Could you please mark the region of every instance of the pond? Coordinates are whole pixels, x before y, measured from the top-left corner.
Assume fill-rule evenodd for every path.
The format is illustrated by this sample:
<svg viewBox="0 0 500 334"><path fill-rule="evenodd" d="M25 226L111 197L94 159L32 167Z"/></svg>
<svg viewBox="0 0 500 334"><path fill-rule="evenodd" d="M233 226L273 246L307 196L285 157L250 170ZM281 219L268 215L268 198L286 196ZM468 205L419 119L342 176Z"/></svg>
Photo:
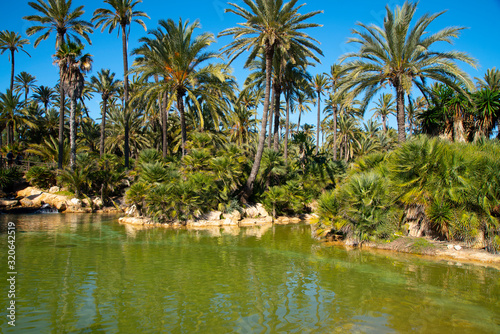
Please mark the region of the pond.
<svg viewBox="0 0 500 334"><path fill-rule="evenodd" d="M270 226L254 228L213 229L209 231L158 229L138 230L132 227L118 224L116 216L81 214L44 214L38 215L0 216L0 247L2 251L0 271L7 278L8 221L16 223L16 327L7 324L8 288L5 277L1 286L2 315L0 322L3 333L307 333L449 333L500 333L500 273L497 269L471 265L431 261L414 255L384 254L326 246L312 239L309 225Z"/></svg>

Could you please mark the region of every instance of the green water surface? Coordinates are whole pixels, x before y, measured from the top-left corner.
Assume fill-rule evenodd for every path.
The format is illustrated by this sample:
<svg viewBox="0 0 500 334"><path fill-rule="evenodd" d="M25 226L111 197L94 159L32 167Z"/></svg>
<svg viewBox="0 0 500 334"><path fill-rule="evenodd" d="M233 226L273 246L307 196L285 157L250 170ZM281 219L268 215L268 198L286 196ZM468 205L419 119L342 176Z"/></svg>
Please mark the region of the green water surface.
<svg viewBox="0 0 500 334"><path fill-rule="evenodd" d="M208 231L153 229L138 230L129 226L119 225L115 216L80 214L46 214L40 215L0 216L0 240L1 306L0 329L5 333L333 333L500 333L500 272L493 268L432 261L411 255L375 254L370 252L325 246L311 238L310 227L306 225L273 226L256 228L213 229ZM16 328L7 324L8 289L7 278L7 221L16 222Z"/></svg>

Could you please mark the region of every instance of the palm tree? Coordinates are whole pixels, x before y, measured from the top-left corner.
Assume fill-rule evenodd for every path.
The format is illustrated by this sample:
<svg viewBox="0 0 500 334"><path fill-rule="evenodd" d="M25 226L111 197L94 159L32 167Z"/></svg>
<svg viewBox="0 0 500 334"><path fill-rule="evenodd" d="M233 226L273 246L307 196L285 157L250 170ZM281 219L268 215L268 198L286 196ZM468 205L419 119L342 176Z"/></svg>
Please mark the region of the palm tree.
<svg viewBox="0 0 500 334"><path fill-rule="evenodd" d="M31 88L35 88L36 87L35 82L38 81L34 78L36 77L24 71L22 72L16 76L14 84L14 90L17 94L18 93L22 90L24 90L24 101L27 102L28 95Z"/></svg>
<svg viewBox="0 0 500 334"><path fill-rule="evenodd" d="M185 107L185 96L189 98L200 113L202 109L197 97L196 88L203 83L212 83L216 85L226 80L225 67L219 64L212 64L202 67L200 66L204 63L219 56L215 53L206 51L209 45L215 42L214 35L210 33L205 33L193 38L193 30L200 27L199 20L190 25L189 21L183 22L181 18L177 24L170 18L168 21L160 20L159 25L164 31L159 30L152 33L158 37L154 39L142 39L147 43L147 47L141 47L133 52L142 57L137 60L137 65L132 71L136 73L140 73L143 80L155 75L163 77L163 81L151 83L146 87L147 91L158 93L169 91L167 111L175 100L180 117L181 127L181 134L182 156L186 155L186 149L185 145L187 137Z"/></svg>
<svg viewBox="0 0 500 334"><path fill-rule="evenodd" d="M477 80L477 84L478 88L488 88L492 90L499 91L500 91L500 70L499 70L494 67L492 69L488 69L485 75L484 74L484 79L478 78L474 78Z"/></svg>
<svg viewBox="0 0 500 334"><path fill-rule="evenodd" d="M393 95L389 93L384 93L379 96L379 99L375 103L375 107L371 109L374 113L372 117L380 118L382 122L383 131L387 133L387 118L390 114L394 115L396 111L394 107L395 103L393 99Z"/></svg>
<svg viewBox="0 0 500 334"><path fill-rule="evenodd" d="M300 131L301 121L301 116L303 112L310 112L311 110L310 105L314 103L313 98L313 92L308 90L309 89L304 89L305 86L306 87L310 88L310 84L302 87L303 89L299 91L298 92L296 96L294 98L294 103L299 114L298 116L297 131L297 132Z"/></svg>
<svg viewBox="0 0 500 334"><path fill-rule="evenodd" d="M244 0L250 11L235 4L229 4L233 7L225 10L239 16L246 20L237 27L230 28L221 32L218 36L233 36L235 40L225 47L225 53L231 56L231 61L247 50L252 50L246 62L248 66L260 53L264 54L266 65L266 80L262 122L256 154L251 172L246 183L243 199L246 200L251 195L260 165L264 148L271 86L272 60L277 49L283 50L285 55L289 49L300 50L304 54L318 61L314 52L322 55L321 51L315 44L316 40L301 31L302 29L320 26L317 24L304 22L322 11L317 11L299 15L298 10L305 5L296 6L298 0L292 0L284 4L282 0Z"/></svg>
<svg viewBox="0 0 500 334"><path fill-rule="evenodd" d="M59 49L55 55L55 62L61 68L62 78L61 85L69 96L71 100L70 117L70 166L73 171L76 166L76 128L75 124L76 120L75 115L76 104L78 99L82 96L85 81L84 80L84 74L91 70L92 59L90 54L83 54L84 45L71 42L61 44Z"/></svg>
<svg viewBox="0 0 500 334"><path fill-rule="evenodd" d="M15 64L14 55L15 52L19 52L20 49L29 56L31 57L27 51L23 49L23 46L29 44L28 40L23 38L18 34L14 32L5 30L0 32L0 46L1 54L3 54L6 50L10 50L11 68L11 75L10 90L13 91L14 87L13 88L14 80L14 68Z"/></svg>
<svg viewBox="0 0 500 334"><path fill-rule="evenodd" d="M104 154L105 135L106 117L107 113L108 99L114 97L118 92L118 90L121 85L121 81L114 79L116 73L110 73L110 69L101 69L101 71L97 73L97 77L93 75L90 80L90 90L93 92L100 93L102 100L101 126L100 143L100 156L101 158Z"/></svg>
<svg viewBox="0 0 500 334"><path fill-rule="evenodd" d="M66 34L79 43L80 39L79 36L83 37L91 45L89 34L93 33L92 24L80 18L84 13L84 5L80 6L73 10L71 8L72 4L72 0L47 0L47 2L40 0L27 3L40 14L38 15L30 15L22 18L32 22L38 22L40 25L29 27L26 32L29 37L35 34L40 34L34 42L35 49L41 41L46 39L53 33L57 34L56 39L55 48L57 49L63 44ZM59 127L59 153L58 168L62 170L64 149L64 109L65 103L63 86L60 84L59 92L60 96ZM60 82L62 82L62 73L60 69Z"/></svg>
<svg viewBox="0 0 500 334"><path fill-rule="evenodd" d="M316 99L317 107L317 122L316 145L316 154L318 154L320 142L319 141L320 136L321 114L321 95L328 87L328 81L327 77L323 74L316 74L312 81L312 86L317 95L317 101Z"/></svg>
<svg viewBox="0 0 500 334"><path fill-rule="evenodd" d="M22 121L21 111L24 106L24 102L21 102L19 94L15 94L9 89L4 93L0 93L0 121L2 124L2 128L7 127L7 145L13 144L14 140L14 132Z"/></svg>
<svg viewBox="0 0 500 334"><path fill-rule="evenodd" d="M45 116L46 115L48 114L48 108L49 106L55 98L56 97L56 93L53 88L42 85L38 87L34 88L34 91L33 98L44 105Z"/></svg>
<svg viewBox="0 0 500 334"><path fill-rule="evenodd" d="M97 28L102 25L101 31L104 31L107 27L110 34L119 24L121 29L122 39L122 50L124 73L124 79L123 112L128 113L127 109L129 97L128 66L128 51L127 53L128 38L130 31L130 26L133 21L139 24L147 31L147 27L140 17L150 18L147 14L141 11L134 10L135 6L142 2L141 0L104 0L105 3L109 4L112 8L112 10L103 8L96 9L93 14L92 22L95 22L95 27ZM129 127L128 116L125 119L125 134L124 141L125 167L129 169ZM129 29L127 32L127 26Z"/></svg>
<svg viewBox="0 0 500 334"><path fill-rule="evenodd" d="M331 112L333 119L333 159L337 161L337 124L338 120L337 118L338 110L339 98L335 96L339 83L342 78L344 74L342 65L333 63L330 69L330 73L326 73L327 78L329 86L331 90L330 98L328 103L328 107Z"/></svg>
<svg viewBox="0 0 500 334"><path fill-rule="evenodd" d="M442 41L451 42L452 38L456 38L463 28L457 27L447 28L430 35L427 30L429 25L444 12L431 15L427 14L420 18L413 27L409 27L416 11L417 3L405 2L402 7L397 6L393 14L387 5L386 9L387 13L385 18L383 27L358 23L364 30L352 30L358 36L351 38L348 42L361 44L359 52L349 53L342 57L341 61L354 58L345 65L346 76L342 82L339 92L343 93L350 91L351 98L365 92L364 102L365 106L377 92L389 83L396 91L398 134L399 143L405 141L405 94L409 94L414 84L423 91L423 80L427 78L444 83L456 90L467 95L459 83L465 84L467 88L472 89L473 85L468 75L456 65L455 61L463 61L475 67L476 61L463 52L452 51L448 52L433 51L432 47L434 43Z"/></svg>

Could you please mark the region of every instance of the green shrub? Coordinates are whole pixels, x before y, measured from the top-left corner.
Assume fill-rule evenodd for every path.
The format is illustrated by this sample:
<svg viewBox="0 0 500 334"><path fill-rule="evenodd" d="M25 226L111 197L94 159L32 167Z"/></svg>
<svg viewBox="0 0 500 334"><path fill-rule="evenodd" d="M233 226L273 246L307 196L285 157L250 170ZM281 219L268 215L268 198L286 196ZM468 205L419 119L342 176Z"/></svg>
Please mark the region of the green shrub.
<svg viewBox="0 0 500 334"><path fill-rule="evenodd" d="M22 173L16 168L18 167L14 167L12 168L4 169L0 169L0 188L5 191L9 191L12 186L18 181L20 181L22 177Z"/></svg>
<svg viewBox="0 0 500 334"><path fill-rule="evenodd" d="M32 166L25 175L25 178L32 186L44 189L47 189L56 184L56 177L54 171L46 167L42 166Z"/></svg>

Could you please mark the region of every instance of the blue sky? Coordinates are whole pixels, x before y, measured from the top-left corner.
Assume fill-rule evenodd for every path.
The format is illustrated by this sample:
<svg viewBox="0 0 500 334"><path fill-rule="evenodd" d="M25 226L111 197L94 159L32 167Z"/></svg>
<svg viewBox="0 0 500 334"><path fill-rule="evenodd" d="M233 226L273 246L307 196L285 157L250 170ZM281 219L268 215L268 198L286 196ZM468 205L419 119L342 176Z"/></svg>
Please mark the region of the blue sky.
<svg viewBox="0 0 500 334"><path fill-rule="evenodd" d="M473 5L470 1L458 0L420 0L416 16L448 10L429 27L429 32L434 32L449 26L458 26L467 27L453 45L436 43L436 47L445 50L456 50L466 52L478 60L479 66L475 69L465 64L459 65L473 77L482 77L488 68L500 67L500 28L498 20L500 16L500 0L478 0ZM328 71L331 64L346 52L357 50L354 45L346 44L346 40L351 36L351 29L356 27L356 22L382 24L387 3L391 8L404 4L402 0L383 1L379 0L308 0L300 13L321 10L325 12L314 17L312 21L324 25L319 28L307 29L307 33L321 42L320 46L324 53L320 63L309 70L313 74ZM225 0L188 0L182 1L144 0L136 9L147 12L151 19L145 19L148 29L156 29L158 20L171 18L177 21L181 16L183 20L200 20L202 28L198 32L210 31L216 35L225 28L232 27L242 21L237 15L223 12L228 6ZM58 78L58 69L52 63L52 56L55 52L55 34L34 49L32 43L24 48L31 54L31 58L21 52L16 54L16 75L22 70L36 76L38 85L54 86ZM108 68L115 72L118 78L123 78L123 69L121 51L121 39L115 31L110 34L99 29L91 37L93 43L84 50L94 56L93 70L90 75L94 74L102 68ZM22 19L24 16L36 13L25 0L9 1L4 0L1 7L0 18L0 30L11 30L26 36L25 30L33 24ZM9 53L5 52L0 58L0 90L4 91L9 87L10 73ZM73 0L73 6L85 5L84 19L90 21L94 9L108 6L99 0ZM241 86L248 73L243 68L243 63L248 54L244 54L233 63L234 74ZM138 45L137 40L147 34L140 25L134 24L131 29L129 44L129 51ZM97 96L88 105L94 120L99 117L99 100ZM213 50L218 50L230 42L230 37L219 38L216 44L211 45ZM314 124L316 119L312 112L305 116L305 122ZM234 0L235 3L242 5L244 1ZM33 43L36 37L27 37ZM296 114L291 120L296 122ZM396 124L393 119L390 124Z"/></svg>

